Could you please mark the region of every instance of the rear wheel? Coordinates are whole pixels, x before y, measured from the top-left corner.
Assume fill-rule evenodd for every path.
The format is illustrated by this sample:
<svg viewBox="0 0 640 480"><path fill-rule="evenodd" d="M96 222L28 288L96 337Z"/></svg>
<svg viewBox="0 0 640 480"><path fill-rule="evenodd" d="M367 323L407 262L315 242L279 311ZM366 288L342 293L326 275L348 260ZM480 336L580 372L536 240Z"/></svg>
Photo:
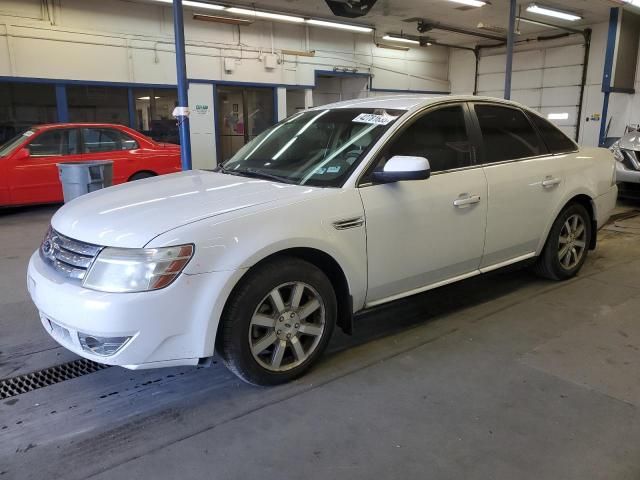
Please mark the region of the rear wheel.
<svg viewBox="0 0 640 480"><path fill-rule="evenodd" d="M335 324L337 313L336 297L330 282L324 273L312 264L296 258L284 258L259 266L250 273L230 299L221 320L221 329L219 333L218 350L225 364L244 381L256 385L274 385L291 381L306 372L320 356L328 343Z"/></svg>
<svg viewBox="0 0 640 480"><path fill-rule="evenodd" d="M576 275L583 265L587 256L592 234L592 226L589 214L585 207L577 203L572 203L563 210L557 218L552 227L543 250L534 267L535 272L543 277L555 280L562 280L570 278Z"/></svg>
<svg viewBox="0 0 640 480"><path fill-rule="evenodd" d="M144 171L140 172L138 172L133 175L129 178L129 181L142 180L140 179L150 178L156 176L156 174L152 172Z"/></svg>

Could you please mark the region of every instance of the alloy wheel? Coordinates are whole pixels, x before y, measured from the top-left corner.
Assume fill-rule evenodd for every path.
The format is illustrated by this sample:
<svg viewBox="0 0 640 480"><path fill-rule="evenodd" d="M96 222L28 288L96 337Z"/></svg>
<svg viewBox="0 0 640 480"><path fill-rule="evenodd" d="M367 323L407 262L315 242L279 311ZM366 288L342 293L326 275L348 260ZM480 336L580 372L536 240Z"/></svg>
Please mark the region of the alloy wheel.
<svg viewBox="0 0 640 480"><path fill-rule="evenodd" d="M567 218L561 229L560 234L558 248L558 259L562 268L569 271L579 264L587 249L586 241L587 229L586 231L584 220L582 216L578 214L573 214Z"/></svg>
<svg viewBox="0 0 640 480"><path fill-rule="evenodd" d="M261 301L252 316L249 328L249 345L254 359L265 369L275 372L280 372L292 369L304 363L316 350L325 329L326 321L325 307L322 298L314 288L303 282L290 282L278 286L269 292Z"/></svg>

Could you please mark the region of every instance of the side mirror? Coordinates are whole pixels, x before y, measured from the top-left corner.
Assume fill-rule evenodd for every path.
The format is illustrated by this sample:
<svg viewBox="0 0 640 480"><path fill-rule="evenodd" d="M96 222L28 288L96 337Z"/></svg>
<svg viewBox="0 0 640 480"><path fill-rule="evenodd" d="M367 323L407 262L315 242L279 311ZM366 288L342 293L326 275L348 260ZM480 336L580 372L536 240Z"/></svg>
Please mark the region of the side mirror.
<svg viewBox="0 0 640 480"><path fill-rule="evenodd" d="M382 171L374 171L372 175L373 180L378 183L391 183L400 181L417 180L424 180L429 178L431 173L430 169L430 165L427 159L423 157L411 156L402 156L396 155L387 161Z"/></svg>
<svg viewBox="0 0 640 480"><path fill-rule="evenodd" d="M14 160L23 160L29 157L30 155L30 151L28 147L22 147L16 152L14 156Z"/></svg>

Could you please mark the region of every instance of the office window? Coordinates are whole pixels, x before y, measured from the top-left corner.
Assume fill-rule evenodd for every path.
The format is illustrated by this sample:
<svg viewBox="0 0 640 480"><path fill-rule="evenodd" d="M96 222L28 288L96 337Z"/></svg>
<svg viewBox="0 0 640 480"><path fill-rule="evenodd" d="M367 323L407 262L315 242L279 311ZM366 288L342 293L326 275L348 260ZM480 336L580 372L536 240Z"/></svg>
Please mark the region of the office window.
<svg viewBox="0 0 640 480"><path fill-rule="evenodd" d="M123 87L85 86L70 85L66 87L69 119L72 122L91 122L112 123L129 125L128 100L128 89Z"/></svg>
<svg viewBox="0 0 640 480"><path fill-rule="evenodd" d="M35 125L56 122L56 106L55 87L51 84L45 84L14 82L0 82L0 145Z"/></svg>
<svg viewBox="0 0 640 480"><path fill-rule="evenodd" d="M177 104L177 89L153 88L135 88L133 91L135 101L136 119L135 129L157 141L179 144L179 137L176 119L172 115L173 110Z"/></svg>

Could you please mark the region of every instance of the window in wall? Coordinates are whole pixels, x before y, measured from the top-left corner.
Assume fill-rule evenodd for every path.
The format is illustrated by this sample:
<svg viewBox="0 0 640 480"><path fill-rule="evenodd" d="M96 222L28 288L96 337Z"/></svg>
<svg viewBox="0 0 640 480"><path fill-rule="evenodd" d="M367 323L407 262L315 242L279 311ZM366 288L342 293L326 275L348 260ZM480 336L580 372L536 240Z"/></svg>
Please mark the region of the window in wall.
<svg viewBox="0 0 640 480"><path fill-rule="evenodd" d="M44 132L36 137L28 146L30 152L30 156L35 157L79 154L78 141L78 129L63 129L59 128Z"/></svg>
<svg viewBox="0 0 640 480"><path fill-rule="evenodd" d="M84 148L83 153L94 153L133 149L138 148L137 142L127 135L115 129L103 128L82 128L83 136L83 140Z"/></svg>
<svg viewBox="0 0 640 480"><path fill-rule="evenodd" d="M54 85L48 84L25 83L17 82L0 82L0 146L15 136L25 131L34 125L56 122L56 98Z"/></svg>
<svg viewBox="0 0 640 480"><path fill-rule="evenodd" d="M157 141L179 144L179 137L177 123L175 119L172 115L173 110L177 104L177 89L151 88L137 88L132 90L135 99L136 119L135 129Z"/></svg>
<svg viewBox="0 0 640 480"><path fill-rule="evenodd" d="M66 86L69 120L72 122L99 122L129 125L128 102L128 89L123 87L85 86Z"/></svg>
<svg viewBox="0 0 640 480"><path fill-rule="evenodd" d="M535 156L547 153L546 147L542 145L538 136L530 122L521 110L513 108L490 105L475 105L475 111L477 115L483 138L485 156L484 163L491 163Z"/></svg>
<svg viewBox="0 0 640 480"><path fill-rule="evenodd" d="M395 139L384 155L383 162L376 167L381 169L386 161L394 155L416 156L424 157L429 161L432 172L461 168L472 165L472 151L467 132L463 107L459 106L445 107L425 114L414 122Z"/></svg>
<svg viewBox="0 0 640 480"><path fill-rule="evenodd" d="M577 148L575 144L560 130L556 126L544 119L534 114L529 114L529 116L538 129L549 150L553 153L562 153L575 151Z"/></svg>

